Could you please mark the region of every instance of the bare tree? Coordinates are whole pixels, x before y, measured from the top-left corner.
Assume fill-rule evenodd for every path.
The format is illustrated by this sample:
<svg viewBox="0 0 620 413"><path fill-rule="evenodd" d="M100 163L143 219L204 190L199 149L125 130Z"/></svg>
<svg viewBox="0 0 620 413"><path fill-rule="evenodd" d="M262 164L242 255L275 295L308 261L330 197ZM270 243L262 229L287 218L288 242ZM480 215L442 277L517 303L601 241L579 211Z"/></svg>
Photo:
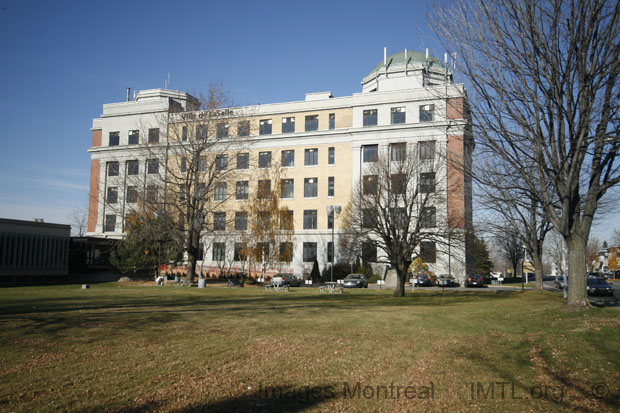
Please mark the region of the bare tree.
<svg viewBox="0 0 620 413"><path fill-rule="evenodd" d="M619 130L620 18L620 3L603 0L543 0L535 2L522 0L457 0L448 8L436 8L433 26L448 48L459 55L459 69L468 79L474 131L480 153L497 156L520 176L565 241L568 249L569 276L568 307L579 308L588 306L586 287L585 251L593 220L601 199L608 190L620 182L620 163L617 155L620 148Z"/></svg>
<svg viewBox="0 0 620 413"><path fill-rule="evenodd" d="M270 168L263 169L259 174L258 186L253 192L241 213L244 213L247 221L247 231L243 231L241 238L243 247L242 254L247 258L250 267L260 266L261 278L265 278L265 273L268 268L281 269L283 265L290 264L293 257L293 245L292 241L294 232L292 212L286 207L282 206L280 202L282 191L286 190L284 182L281 178L281 169L274 163Z"/></svg>
<svg viewBox="0 0 620 413"><path fill-rule="evenodd" d="M126 173L124 199L122 203L123 215L127 215L128 211L142 216L156 210L159 215L163 215L170 230L159 234L160 242L174 242L180 245L186 259L188 283L192 283L197 270L197 261L205 246L210 244L226 230L227 224L232 218L226 211L225 204L231 197L235 179L239 172L228 164L240 154L246 152L250 142L250 123L243 109L237 108L221 84L212 84L206 94L199 97L185 108L171 102L169 110L157 119L158 129L149 125L143 126L146 143L140 150L140 157L146 161L143 170L138 173L137 160L134 173ZM170 239L175 234L180 234L181 238ZM128 162L128 169L133 166Z"/></svg>
<svg viewBox="0 0 620 413"><path fill-rule="evenodd" d="M601 248L600 240L596 237L590 237L587 244L586 249L586 267L588 271L595 271L598 266L598 253Z"/></svg>
<svg viewBox="0 0 620 413"><path fill-rule="evenodd" d="M479 203L487 213L484 220L483 225L486 231L503 238L508 226L510 233L518 237L532 259L536 275L536 289L543 289L543 248L546 235L551 230L552 226L535 194L530 193L527 185L521 181L519 174L506 168L510 166L503 164L499 158L496 162L481 162L476 169L475 178L479 184Z"/></svg>
<svg viewBox="0 0 620 413"><path fill-rule="evenodd" d="M390 150L378 152L374 159L369 159L359 183L354 187L351 201L343 213L343 227L350 239L348 243L349 247L361 252L362 258L371 263L383 259L390 263L397 273L397 285L393 295L397 297L404 296L408 270L412 261L419 257L425 262L434 262L438 245L445 246L450 238L453 246L459 244L459 237L456 232L452 235L449 220L445 210L447 190L445 169L439 166L446 164L437 157L443 152L439 150L430 157L425 153L421 154L420 145L407 145L407 148L391 145Z"/></svg>
<svg viewBox="0 0 620 413"><path fill-rule="evenodd" d="M519 263L525 258L523 245L519 236L513 232L509 226L505 233L496 236L496 242L500 248L500 252L504 259L505 259L511 263L513 270L513 276L517 276Z"/></svg>
<svg viewBox="0 0 620 413"><path fill-rule="evenodd" d="M86 231L88 223L88 210L80 207L75 207L77 208L73 209L69 215L69 219L71 224L72 230L78 237L83 237Z"/></svg>

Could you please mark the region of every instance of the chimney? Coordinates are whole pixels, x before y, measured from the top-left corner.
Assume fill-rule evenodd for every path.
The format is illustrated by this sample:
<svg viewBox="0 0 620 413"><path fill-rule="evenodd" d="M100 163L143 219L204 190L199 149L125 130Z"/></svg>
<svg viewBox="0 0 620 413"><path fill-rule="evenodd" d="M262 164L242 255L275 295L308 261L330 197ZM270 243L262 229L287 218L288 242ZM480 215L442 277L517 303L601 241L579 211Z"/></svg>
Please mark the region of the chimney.
<svg viewBox="0 0 620 413"><path fill-rule="evenodd" d="M130 94L131 90L128 86L126 89L126 101L129 102L130 100Z"/></svg>

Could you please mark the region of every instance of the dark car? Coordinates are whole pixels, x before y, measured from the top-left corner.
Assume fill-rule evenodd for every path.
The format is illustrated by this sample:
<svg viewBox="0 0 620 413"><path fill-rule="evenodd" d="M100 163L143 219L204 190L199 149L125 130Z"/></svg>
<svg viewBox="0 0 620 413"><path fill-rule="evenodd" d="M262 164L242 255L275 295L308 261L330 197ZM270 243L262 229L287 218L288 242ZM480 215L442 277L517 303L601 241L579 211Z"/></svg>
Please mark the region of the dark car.
<svg viewBox="0 0 620 413"><path fill-rule="evenodd" d="M416 286L422 286L420 287L427 286L431 286L433 285L433 281L431 277L427 274L423 274L425 275L420 275L414 278Z"/></svg>
<svg viewBox="0 0 620 413"><path fill-rule="evenodd" d="M364 275L360 274L348 274L343 280L342 284L344 288L368 288L368 283Z"/></svg>
<svg viewBox="0 0 620 413"><path fill-rule="evenodd" d="M602 278L589 277L587 280L587 293L590 295L606 295L613 296L613 290L610 284L609 284Z"/></svg>
<svg viewBox="0 0 620 413"><path fill-rule="evenodd" d="M451 274L440 274L437 281L438 286L451 287L456 287L460 286L460 285Z"/></svg>
<svg viewBox="0 0 620 413"><path fill-rule="evenodd" d="M483 287L484 285L484 281L482 276L478 274L474 274L472 275L467 277L465 281L465 287Z"/></svg>
<svg viewBox="0 0 620 413"><path fill-rule="evenodd" d="M231 278L231 279L228 280L227 285L228 288L237 287L244 287L244 283L243 280Z"/></svg>
<svg viewBox="0 0 620 413"><path fill-rule="evenodd" d="M272 278L272 285L276 283L273 281L277 281L280 280L280 286L299 287L301 286L301 280L291 274L278 274Z"/></svg>
<svg viewBox="0 0 620 413"><path fill-rule="evenodd" d="M563 289L564 285L564 276L562 275L558 275L554 281L554 287L558 289Z"/></svg>

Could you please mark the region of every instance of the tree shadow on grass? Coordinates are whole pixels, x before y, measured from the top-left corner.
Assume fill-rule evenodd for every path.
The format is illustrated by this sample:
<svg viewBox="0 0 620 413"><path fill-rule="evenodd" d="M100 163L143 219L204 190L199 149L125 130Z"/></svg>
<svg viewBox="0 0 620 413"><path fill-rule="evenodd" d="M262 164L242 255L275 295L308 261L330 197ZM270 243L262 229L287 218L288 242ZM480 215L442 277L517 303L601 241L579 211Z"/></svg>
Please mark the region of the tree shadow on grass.
<svg viewBox="0 0 620 413"><path fill-rule="evenodd" d="M309 387L307 386L298 387L288 385L284 386L270 386L262 387L253 392L213 402L199 403L190 407L172 411L180 413L193 412L301 412L321 404L326 401L331 400L337 397L335 385L321 385Z"/></svg>
<svg viewBox="0 0 620 413"><path fill-rule="evenodd" d="M461 348L457 355L484 367L493 372L493 376L501 381L476 382L472 380L471 384L476 391L472 390L472 397L482 400L509 401L513 398L522 398L536 400L546 409L590 413L600 412L603 406L609 408L609 411L616 411L620 403L620 395L611 391L606 387L597 389L596 385L590 386L554 371L549 360L541 350L532 347L526 340L519 345L518 351L528 355L521 360L518 367L509 363L503 358L497 359L476 349ZM531 365L526 361L531 353L543 363L537 366L540 370L533 382L527 382L520 373L524 369L532 369ZM541 379L540 371L544 374L545 379Z"/></svg>

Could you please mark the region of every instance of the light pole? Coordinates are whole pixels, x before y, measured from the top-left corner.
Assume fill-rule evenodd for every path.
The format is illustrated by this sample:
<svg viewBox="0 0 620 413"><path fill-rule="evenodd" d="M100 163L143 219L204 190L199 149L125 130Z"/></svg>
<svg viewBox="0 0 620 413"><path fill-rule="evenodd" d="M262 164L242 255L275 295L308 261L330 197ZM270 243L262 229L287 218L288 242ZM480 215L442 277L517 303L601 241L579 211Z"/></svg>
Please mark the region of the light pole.
<svg viewBox="0 0 620 413"><path fill-rule="evenodd" d="M337 205L326 205L326 209L328 216L328 221L331 215L332 222L331 220L332 227L331 256L331 267L330 282L333 282L333 275L335 256L335 245L334 241L335 231L335 215L341 213L341 206Z"/></svg>

